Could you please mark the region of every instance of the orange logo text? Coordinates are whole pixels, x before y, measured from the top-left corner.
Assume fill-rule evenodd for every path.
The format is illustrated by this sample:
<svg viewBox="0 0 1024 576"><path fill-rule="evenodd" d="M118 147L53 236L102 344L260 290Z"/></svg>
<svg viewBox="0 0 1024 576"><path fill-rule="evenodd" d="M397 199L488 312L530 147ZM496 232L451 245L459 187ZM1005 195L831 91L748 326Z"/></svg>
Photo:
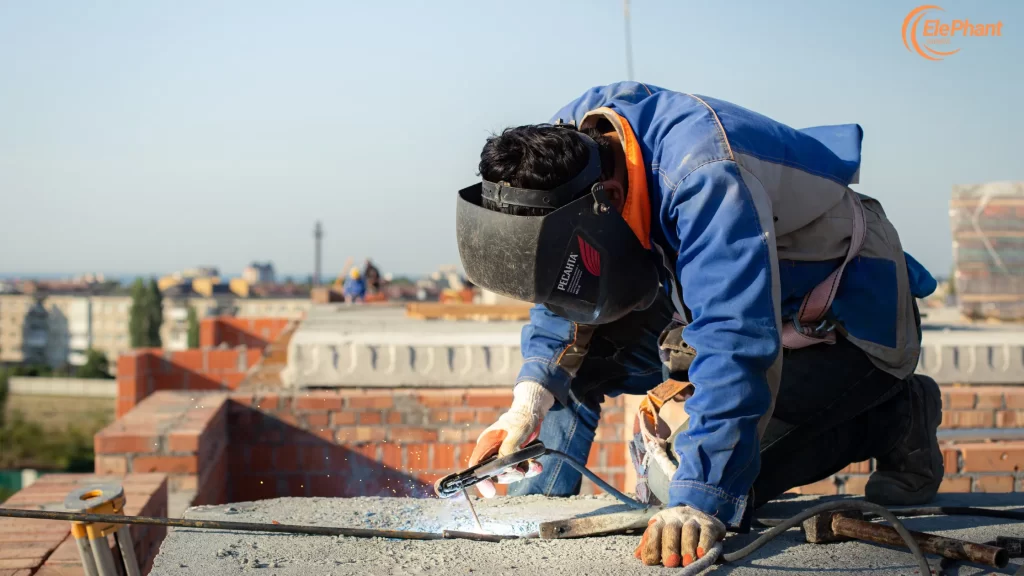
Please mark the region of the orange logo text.
<svg viewBox="0 0 1024 576"><path fill-rule="evenodd" d="M945 12L941 7L933 5L922 5L912 10L904 20L902 28L903 43L907 49L926 59L936 61L959 52L962 48L949 49L957 39L968 37L985 37L1002 36L1002 21L994 23L981 23L973 22L968 19L956 19L944 22L936 12ZM946 49L939 50L939 46Z"/></svg>

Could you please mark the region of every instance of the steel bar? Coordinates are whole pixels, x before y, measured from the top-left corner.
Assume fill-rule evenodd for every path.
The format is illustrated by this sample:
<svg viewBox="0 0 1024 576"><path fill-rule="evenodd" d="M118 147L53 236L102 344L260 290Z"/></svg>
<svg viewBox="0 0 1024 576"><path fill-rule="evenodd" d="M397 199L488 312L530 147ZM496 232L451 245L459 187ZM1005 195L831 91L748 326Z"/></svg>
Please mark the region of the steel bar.
<svg viewBox="0 0 1024 576"><path fill-rule="evenodd" d="M413 540L465 539L492 542L518 538L517 536L505 535L478 534L455 531L445 531L440 533L367 529L326 526L313 526L205 520L181 519L139 516L131 516L28 510L0 508L0 517L7 517L67 521L106 523L126 525L155 525L185 528L208 529L235 531L283 533L368 538L387 538Z"/></svg>

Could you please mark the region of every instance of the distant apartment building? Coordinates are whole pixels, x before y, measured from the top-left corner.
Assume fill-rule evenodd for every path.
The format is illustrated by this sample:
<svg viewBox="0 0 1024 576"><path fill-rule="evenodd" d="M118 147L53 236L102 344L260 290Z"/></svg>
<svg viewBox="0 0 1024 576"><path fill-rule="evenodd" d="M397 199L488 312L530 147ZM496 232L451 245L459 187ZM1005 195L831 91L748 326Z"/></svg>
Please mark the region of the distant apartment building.
<svg viewBox="0 0 1024 576"><path fill-rule="evenodd" d="M0 294L0 361L45 364L55 368L66 365L79 366L85 363L87 349L95 349L104 352L113 366L117 357L130 349L128 322L131 299L127 294L34 293L30 294Z"/></svg>
<svg viewBox="0 0 1024 576"><path fill-rule="evenodd" d="M243 270L242 275L242 279L252 285L259 284L271 284L276 282L275 272L272 263L268 262L264 263L254 262Z"/></svg>

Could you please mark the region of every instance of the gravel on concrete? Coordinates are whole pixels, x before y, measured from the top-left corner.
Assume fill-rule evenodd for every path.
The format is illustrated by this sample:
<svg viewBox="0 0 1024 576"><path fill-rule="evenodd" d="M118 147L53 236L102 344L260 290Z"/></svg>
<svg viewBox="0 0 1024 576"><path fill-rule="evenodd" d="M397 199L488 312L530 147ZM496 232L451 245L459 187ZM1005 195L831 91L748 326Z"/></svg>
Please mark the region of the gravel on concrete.
<svg viewBox="0 0 1024 576"><path fill-rule="evenodd" d="M170 530L153 565L152 576L175 574L281 576L383 576L464 574L474 576L566 574L611 575L645 575L674 574L679 570L645 567L632 554L640 536L616 536L571 540L520 539L493 543L460 540L414 541L238 532L176 528ZM439 532L444 529L475 531L465 501L453 500L397 498L283 498L263 501L189 508L184 517L189 518ZM906 551L857 542L817 545L805 544L800 530L790 530L739 564L717 566L713 574L804 574L839 573L883 575L915 574L918 570ZM485 529L493 533L523 535L537 530L538 522L626 509L608 496L557 498L530 496L474 500ZM983 542L1001 535L1024 536L1024 524L999 519L966 517L932 517L907 520L908 528ZM964 494L945 496L932 505L1024 506L1021 494ZM757 512L760 518L784 518L825 499L810 497L799 497L770 504ZM1013 574L1021 560L1016 558L1003 570L959 564L952 574ZM757 534L731 535L726 542L726 551L736 550L752 540Z"/></svg>

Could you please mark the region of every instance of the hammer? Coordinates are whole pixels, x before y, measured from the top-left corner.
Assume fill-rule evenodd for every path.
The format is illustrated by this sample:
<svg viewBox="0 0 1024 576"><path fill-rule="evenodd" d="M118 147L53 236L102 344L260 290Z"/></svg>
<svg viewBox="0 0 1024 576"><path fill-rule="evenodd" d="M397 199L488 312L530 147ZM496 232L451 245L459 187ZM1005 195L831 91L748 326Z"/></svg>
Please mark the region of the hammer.
<svg viewBox="0 0 1024 576"><path fill-rule="evenodd" d="M826 543L854 539L892 546L905 547L905 542L895 529L889 526L862 520L862 513L843 511L816 515L804 521L803 526L806 542L811 543ZM1009 555L1006 549L927 533L909 531L922 551L955 560L963 560L999 568L1005 567L1008 563Z"/></svg>

